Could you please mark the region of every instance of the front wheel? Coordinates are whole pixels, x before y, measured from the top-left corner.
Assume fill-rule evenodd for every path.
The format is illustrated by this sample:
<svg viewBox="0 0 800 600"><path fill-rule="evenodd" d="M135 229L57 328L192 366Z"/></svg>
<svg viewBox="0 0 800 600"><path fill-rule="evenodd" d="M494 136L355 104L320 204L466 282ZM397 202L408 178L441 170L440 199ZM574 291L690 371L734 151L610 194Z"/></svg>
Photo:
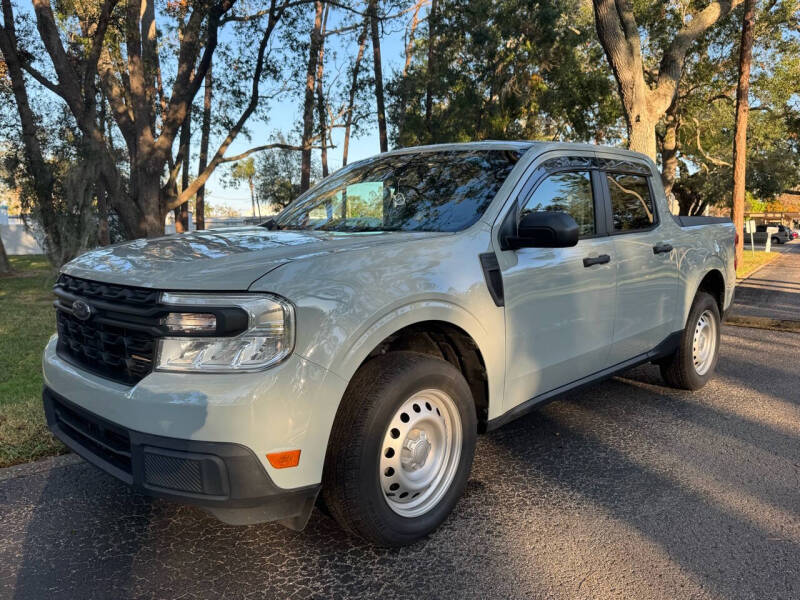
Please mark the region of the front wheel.
<svg viewBox="0 0 800 600"><path fill-rule="evenodd" d="M781 244L781 242L780 238L776 237L773 237L772 239L772 243L773 245L777 245Z"/></svg>
<svg viewBox="0 0 800 600"><path fill-rule="evenodd" d="M720 340L720 314L716 300L707 292L698 292L692 305L685 329L682 334L680 344L676 352L660 364L662 377L670 386L683 389L694 390L702 388L713 375L718 359Z"/></svg>
<svg viewBox="0 0 800 600"><path fill-rule="evenodd" d="M414 542L437 528L449 514L461 495L468 479L475 447L477 428L474 404L469 387L461 373L448 362L413 352L393 352L369 361L357 372L348 388L333 427L324 469L322 494L330 513L346 529L380 546L400 546Z"/></svg>

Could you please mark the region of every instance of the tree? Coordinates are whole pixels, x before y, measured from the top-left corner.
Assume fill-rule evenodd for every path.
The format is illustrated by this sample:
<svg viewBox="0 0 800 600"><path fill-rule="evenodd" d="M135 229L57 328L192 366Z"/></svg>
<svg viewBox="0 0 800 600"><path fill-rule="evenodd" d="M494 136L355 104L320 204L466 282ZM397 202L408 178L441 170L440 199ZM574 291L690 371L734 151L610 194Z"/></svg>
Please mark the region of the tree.
<svg viewBox="0 0 800 600"><path fill-rule="evenodd" d="M252 215L256 217L257 201L255 195L255 187L254 180L256 172L254 160L251 156L239 162L233 164L231 171L231 176L234 181L247 183L249 187L251 199ZM260 205L258 208L258 215L260 218Z"/></svg>
<svg viewBox="0 0 800 600"><path fill-rule="evenodd" d="M739 68L736 103L736 115L733 154L733 209L732 213L735 229L741 234L744 224L745 181L746 169L747 127L748 123L750 75L752 56L754 22L755 18L755 0L746 0L742 28L739 63ZM743 251L743 237L738 235L735 251L737 260L741 260Z"/></svg>
<svg viewBox="0 0 800 600"><path fill-rule="evenodd" d="M380 25L378 11L378 0L369 0L368 9L368 13L370 22L371 38L373 53L373 62L375 93L377 109L377 116L379 135L380 152L384 153L388 151L388 141L386 123L384 95L380 40Z"/></svg>
<svg viewBox="0 0 800 600"><path fill-rule="evenodd" d="M201 129L201 138L198 162L198 175L200 175L206 170L211 126L211 110L213 91L213 84L212 65L210 64L206 74L204 86L204 94ZM205 229L205 185L201 185L197 191L195 198L195 213L196 229L201 230Z"/></svg>
<svg viewBox="0 0 800 600"><path fill-rule="evenodd" d="M321 30L321 40L318 53L316 79L317 103L317 107L319 127L319 135L321 146L321 160L323 177L328 177L328 164L327 145L328 131L326 111L327 111L327 104L325 99L324 82L325 38L327 31L327 23L330 5L326 3L324 12Z"/></svg>
<svg viewBox="0 0 800 600"><path fill-rule="evenodd" d="M405 76L398 72L387 86L394 142L401 146L486 139L543 139L599 141L616 138L620 112L602 49L594 39L591 10L579 0L547 0L533 4L524 0L434 0L425 21L427 30L417 38L411 49L411 60Z"/></svg>
<svg viewBox="0 0 800 600"><path fill-rule="evenodd" d="M273 76L279 71L268 59L270 36L285 14L300 10L305 3L294 0L269 0L267 7L246 15L233 10L235 0L178 1L165 3L164 13L157 17L155 0L105 0L101 2L57 3L55 13L48 0L32 0L39 39L17 40L10 0L2 0L4 12L0 43L5 60L20 67L12 74L16 88L28 90L28 77L60 99L69 110L101 180L110 205L130 236L161 235L166 212L189 201L219 165L236 161L273 145L259 145L231 158L225 155L265 95L261 83L266 69ZM176 137L190 115L191 106L218 46L220 29L232 23L235 35L226 36L226 44L241 44L236 50L227 52L236 76L228 78L236 85L250 85L249 93L233 89L226 99L226 107L241 110L238 117L225 115L222 141L203 169L188 185L178 187L177 178L190 153L173 154ZM116 132L104 132L100 125L97 106L102 96L109 102ZM38 201L42 204L50 202L50 178L45 171L33 178L41 183ZM31 147L25 156L31 172L43 163L37 159L31 135L22 136ZM113 138L123 141L126 152L124 164L119 164ZM14 96L22 117L25 102L19 93ZM23 131L31 129L22 121ZM36 115L27 120L36 124Z"/></svg>
<svg viewBox="0 0 800 600"><path fill-rule="evenodd" d="M741 4L744 0L718 0L710 2L703 9L691 14L681 15L673 32L666 36L662 55L658 67L648 64L643 54L640 30L630 0L593 0L597 34L617 83L628 133L628 145L630 149L644 153L656 161L656 126L674 100L682 74L684 62L695 41L721 20L728 16L733 8ZM660 21L660 26L674 22L673 16L664 14ZM648 5L651 9L664 10L661 5Z"/></svg>
<svg viewBox="0 0 800 600"><path fill-rule="evenodd" d="M370 19L369 15L364 18L358 39L358 50L351 71L351 80L348 93L348 102L345 114L345 126L342 155L342 166L346 166L348 161L349 145L353 126L356 121L355 104L356 99L359 89L359 76L361 64L364 55L368 30Z"/></svg>
<svg viewBox="0 0 800 600"><path fill-rule="evenodd" d="M303 107L303 114L301 180L301 191L308 190L310 183L311 157L314 132L313 120L315 79L320 49L323 42L322 29L322 22L324 3L318 0L315 3L315 17L310 35L309 54L306 75L305 93Z"/></svg>
<svg viewBox="0 0 800 600"><path fill-rule="evenodd" d="M206 209L207 215L211 218L233 218L242 217L241 212L237 209L225 204L207 203Z"/></svg>
<svg viewBox="0 0 800 600"><path fill-rule="evenodd" d="M681 214L700 214L708 206L731 207L733 191L733 156L736 94L739 71L739 42L744 5L741 5L736 19L729 19L708 32L687 57L676 96L665 117L656 130L658 148L662 159L662 177L666 189L674 192ZM800 88L800 38L792 34L800 12L800 1L770 1L761 12L754 26L753 64L758 66L752 79L749 94L750 112L748 122L746 157L746 193L757 201L768 203L783 191L800 184L800 137L794 124L798 122L798 106L794 99L794 91ZM642 14L643 27L651 29L657 15Z"/></svg>
<svg viewBox="0 0 800 600"><path fill-rule="evenodd" d="M255 180L259 198L265 202L273 212L283 209L301 193L301 183L299 178L301 157L298 151L277 149L271 152L259 154L256 164ZM313 185L320 175L319 165L313 160L310 169L310 185Z"/></svg>

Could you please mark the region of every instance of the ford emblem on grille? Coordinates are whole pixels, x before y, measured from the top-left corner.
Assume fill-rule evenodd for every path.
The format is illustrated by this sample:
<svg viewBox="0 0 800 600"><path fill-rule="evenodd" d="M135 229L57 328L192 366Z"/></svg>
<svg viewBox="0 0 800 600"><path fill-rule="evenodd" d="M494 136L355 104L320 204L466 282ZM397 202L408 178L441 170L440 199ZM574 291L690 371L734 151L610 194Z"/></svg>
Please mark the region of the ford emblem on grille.
<svg viewBox="0 0 800 600"><path fill-rule="evenodd" d="M89 304L82 300L75 300L72 304L72 311L74 316L80 320L85 321L89 319L94 314L94 310Z"/></svg>

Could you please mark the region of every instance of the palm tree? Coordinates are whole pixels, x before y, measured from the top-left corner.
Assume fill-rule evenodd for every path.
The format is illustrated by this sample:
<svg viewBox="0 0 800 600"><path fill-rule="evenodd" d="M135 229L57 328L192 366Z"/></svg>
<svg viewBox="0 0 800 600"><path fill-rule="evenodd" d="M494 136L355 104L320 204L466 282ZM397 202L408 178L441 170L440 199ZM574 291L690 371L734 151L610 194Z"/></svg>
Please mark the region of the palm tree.
<svg viewBox="0 0 800 600"><path fill-rule="evenodd" d="M260 219L260 205L257 205L254 190L254 179L256 171L253 157L251 157L233 164L231 175L234 181L247 182L250 189L252 212L253 216L256 216L256 209L258 206L258 216Z"/></svg>

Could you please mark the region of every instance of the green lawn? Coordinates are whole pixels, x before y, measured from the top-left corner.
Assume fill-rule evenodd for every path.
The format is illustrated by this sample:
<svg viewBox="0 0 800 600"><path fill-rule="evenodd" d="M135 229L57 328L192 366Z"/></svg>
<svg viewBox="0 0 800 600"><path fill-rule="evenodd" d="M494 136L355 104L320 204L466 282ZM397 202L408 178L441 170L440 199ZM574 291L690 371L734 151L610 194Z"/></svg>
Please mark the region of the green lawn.
<svg viewBox="0 0 800 600"><path fill-rule="evenodd" d="M753 252L745 246L742 260L739 264L737 270L737 277L741 278L746 277L759 267L779 257L781 253L773 252L757 251Z"/></svg>
<svg viewBox="0 0 800 600"><path fill-rule="evenodd" d="M41 355L46 342L55 330L52 288L54 273L43 256L11 256L11 263L16 272L12 276L0 276L0 468L63 452L65 448L54 439L47 429L41 404L42 377L41 372Z"/></svg>

